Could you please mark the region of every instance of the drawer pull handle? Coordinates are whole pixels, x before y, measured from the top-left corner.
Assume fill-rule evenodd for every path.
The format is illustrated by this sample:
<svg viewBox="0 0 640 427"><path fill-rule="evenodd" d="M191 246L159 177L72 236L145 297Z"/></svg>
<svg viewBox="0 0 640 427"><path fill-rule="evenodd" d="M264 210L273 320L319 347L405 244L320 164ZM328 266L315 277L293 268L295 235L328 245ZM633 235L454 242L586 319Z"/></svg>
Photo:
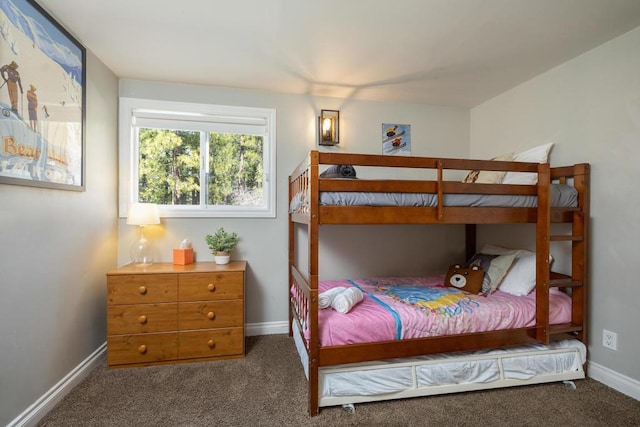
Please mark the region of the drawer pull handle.
<svg viewBox="0 0 640 427"><path fill-rule="evenodd" d="M140 354L145 354L147 352L147 348L146 345L143 344L138 347L138 350Z"/></svg>
<svg viewBox="0 0 640 427"><path fill-rule="evenodd" d="M138 320L140 324L146 324L147 322L147 317L146 315L143 315L139 316Z"/></svg>
<svg viewBox="0 0 640 427"><path fill-rule="evenodd" d="M215 314L212 310L211 312L208 312L207 317L211 320L213 320L215 318Z"/></svg>
<svg viewBox="0 0 640 427"><path fill-rule="evenodd" d="M213 349L215 346L215 341L213 340L209 340L207 344L209 348Z"/></svg>
<svg viewBox="0 0 640 427"><path fill-rule="evenodd" d="M142 295L146 294L147 293L147 289L146 286L140 286L138 289L139 293Z"/></svg>
<svg viewBox="0 0 640 427"><path fill-rule="evenodd" d="M216 291L215 290L216 288L214 284L213 283L209 283L207 287L210 292Z"/></svg>

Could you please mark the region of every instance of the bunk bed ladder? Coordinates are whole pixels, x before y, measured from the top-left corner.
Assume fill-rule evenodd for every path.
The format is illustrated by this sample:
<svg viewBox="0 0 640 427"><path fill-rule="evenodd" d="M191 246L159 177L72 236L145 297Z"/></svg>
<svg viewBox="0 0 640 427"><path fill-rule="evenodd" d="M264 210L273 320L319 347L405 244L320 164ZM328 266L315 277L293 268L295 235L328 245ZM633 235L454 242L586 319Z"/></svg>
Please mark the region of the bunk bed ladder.
<svg viewBox="0 0 640 427"><path fill-rule="evenodd" d="M568 334L577 338L587 345L586 314L587 288L587 256L588 244L587 240L589 212L589 184L590 172L588 164L579 164L574 166L573 174L574 184L580 196L578 200L578 207L573 213L571 235L550 235L550 242L569 242L571 246L571 276L557 273L550 273L550 287L570 288L570 293L572 300L572 318L570 323L551 326L550 331L552 335Z"/></svg>

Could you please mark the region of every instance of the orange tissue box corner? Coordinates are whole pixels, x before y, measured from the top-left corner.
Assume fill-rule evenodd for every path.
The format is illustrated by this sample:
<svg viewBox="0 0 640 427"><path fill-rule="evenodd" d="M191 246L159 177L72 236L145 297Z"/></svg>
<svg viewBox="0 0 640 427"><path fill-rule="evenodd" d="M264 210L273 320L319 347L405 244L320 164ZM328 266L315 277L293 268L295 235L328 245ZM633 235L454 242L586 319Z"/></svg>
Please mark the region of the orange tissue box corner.
<svg viewBox="0 0 640 427"><path fill-rule="evenodd" d="M180 248L178 249L173 249L173 264L178 265L185 265L192 264L194 260L194 255L193 248Z"/></svg>

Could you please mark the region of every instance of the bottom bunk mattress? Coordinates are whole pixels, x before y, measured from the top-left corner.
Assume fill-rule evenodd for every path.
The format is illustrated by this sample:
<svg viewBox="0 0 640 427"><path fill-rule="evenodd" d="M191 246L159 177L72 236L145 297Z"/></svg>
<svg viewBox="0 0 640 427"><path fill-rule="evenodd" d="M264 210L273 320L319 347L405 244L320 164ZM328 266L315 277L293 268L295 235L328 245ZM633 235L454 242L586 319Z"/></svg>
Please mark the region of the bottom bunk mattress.
<svg viewBox="0 0 640 427"><path fill-rule="evenodd" d="M319 291L321 295L335 287L357 287L363 294L363 300L356 304L345 314L330 308L318 309L319 337L320 346L335 346L351 344L481 332L534 326L536 317L536 298L535 291L525 296L516 296L499 290L487 296L466 293L458 289L444 286L444 274L424 277L391 277L325 281L319 283ZM549 289L549 309L550 325L571 322L571 297L556 289Z"/></svg>

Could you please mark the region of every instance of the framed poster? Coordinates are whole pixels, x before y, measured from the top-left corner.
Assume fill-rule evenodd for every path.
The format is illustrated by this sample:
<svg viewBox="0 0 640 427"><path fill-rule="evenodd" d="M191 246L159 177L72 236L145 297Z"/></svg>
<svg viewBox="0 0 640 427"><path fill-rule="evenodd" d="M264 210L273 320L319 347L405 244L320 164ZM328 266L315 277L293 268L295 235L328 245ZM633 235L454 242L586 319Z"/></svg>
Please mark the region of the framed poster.
<svg viewBox="0 0 640 427"><path fill-rule="evenodd" d="M410 125L402 124L388 124L382 123L382 154L389 155L396 155L407 156L411 154L411 129Z"/></svg>
<svg viewBox="0 0 640 427"><path fill-rule="evenodd" d="M0 184L12 184L81 191L85 190L85 115L86 49L33 0L1 0L0 5L0 90Z"/></svg>

